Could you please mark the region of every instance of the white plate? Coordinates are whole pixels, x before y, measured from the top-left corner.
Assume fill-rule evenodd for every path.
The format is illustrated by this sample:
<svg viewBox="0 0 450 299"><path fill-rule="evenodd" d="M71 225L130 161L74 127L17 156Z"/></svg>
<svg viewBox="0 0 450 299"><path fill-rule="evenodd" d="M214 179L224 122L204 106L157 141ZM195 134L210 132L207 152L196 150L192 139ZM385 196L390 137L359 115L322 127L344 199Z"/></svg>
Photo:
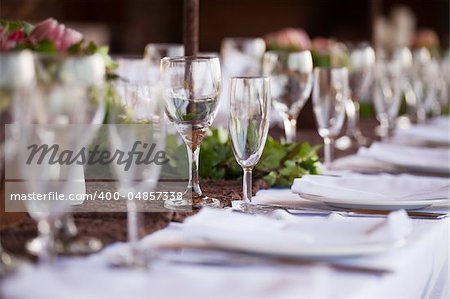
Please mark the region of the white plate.
<svg viewBox="0 0 450 299"><path fill-rule="evenodd" d="M439 204L450 204L450 199L439 199L417 200L410 201L398 200L380 201L379 199L369 200L365 199L349 201L344 199L323 197L309 194L299 193L301 198L325 203L326 204L335 207L350 209L366 209L387 210L391 211L400 209L411 210L420 209L428 207L432 205Z"/></svg>

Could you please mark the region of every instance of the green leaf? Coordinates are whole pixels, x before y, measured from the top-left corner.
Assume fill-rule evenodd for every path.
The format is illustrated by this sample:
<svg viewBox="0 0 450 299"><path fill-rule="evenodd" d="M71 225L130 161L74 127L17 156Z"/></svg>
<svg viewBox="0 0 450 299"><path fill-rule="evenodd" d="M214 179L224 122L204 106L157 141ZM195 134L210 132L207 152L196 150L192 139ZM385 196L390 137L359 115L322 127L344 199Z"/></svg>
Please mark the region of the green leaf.
<svg viewBox="0 0 450 299"><path fill-rule="evenodd" d="M34 27L33 25L27 22L21 21L16 21L0 20L0 24L5 30L6 34L9 34L17 30L23 29L24 33L28 36L30 34Z"/></svg>
<svg viewBox="0 0 450 299"><path fill-rule="evenodd" d="M37 52L52 54L57 52L57 49L55 45L52 41L47 40L43 40L41 41L33 47L33 50Z"/></svg>
<svg viewBox="0 0 450 299"><path fill-rule="evenodd" d="M286 156L287 152L286 148L275 140L269 136L268 136L263 153L259 162L256 166L257 170L264 171L268 172L277 168L281 163L282 159Z"/></svg>
<svg viewBox="0 0 450 299"><path fill-rule="evenodd" d="M260 178L264 180L271 186L289 187L292 183L294 179L306 174L319 174L321 165L318 158L317 151L322 146L312 146L308 143L288 144L283 144L268 136L263 153L253 172L255 180ZM231 143L225 129L217 129L211 131L202 143L200 153L200 164L199 168L200 176L204 178L221 179L239 179L242 175L242 170L235 160L231 147Z"/></svg>
<svg viewBox="0 0 450 299"><path fill-rule="evenodd" d="M371 118L375 116L375 112L373 104L369 102L361 102L360 104L359 102L360 108L360 118L363 119Z"/></svg>
<svg viewBox="0 0 450 299"><path fill-rule="evenodd" d="M77 54L81 52L83 43L84 43L84 40L81 40L81 41L75 44L70 47L69 46L68 53L73 54Z"/></svg>

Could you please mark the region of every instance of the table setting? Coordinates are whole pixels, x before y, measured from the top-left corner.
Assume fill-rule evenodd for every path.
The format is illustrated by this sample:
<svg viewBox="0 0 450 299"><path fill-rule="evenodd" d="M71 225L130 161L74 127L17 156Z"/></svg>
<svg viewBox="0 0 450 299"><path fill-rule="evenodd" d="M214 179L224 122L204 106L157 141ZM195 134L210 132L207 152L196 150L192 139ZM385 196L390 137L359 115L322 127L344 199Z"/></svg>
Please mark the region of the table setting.
<svg viewBox="0 0 450 299"><path fill-rule="evenodd" d="M2 190L0 212L0 298L233 298L450 298L450 145L449 86L450 52L434 53L436 44L425 45L413 40L406 46L377 41L367 42L318 37L311 39L305 29L289 27L254 37L223 36L219 53L199 50L199 0L185 0L183 15L184 44L148 42L140 55L110 54L108 47L86 40L81 33L52 18L36 23L0 21L0 97ZM302 118L306 114L315 119L315 128L304 128Z"/></svg>

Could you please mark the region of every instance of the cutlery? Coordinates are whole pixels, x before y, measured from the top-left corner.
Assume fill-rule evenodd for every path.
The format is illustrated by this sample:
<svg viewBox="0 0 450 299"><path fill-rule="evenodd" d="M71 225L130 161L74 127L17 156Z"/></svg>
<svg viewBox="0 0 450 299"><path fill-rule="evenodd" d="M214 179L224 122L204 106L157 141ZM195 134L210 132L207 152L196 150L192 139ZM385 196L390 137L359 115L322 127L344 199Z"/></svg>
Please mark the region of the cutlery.
<svg viewBox="0 0 450 299"><path fill-rule="evenodd" d="M286 206L274 204L257 204L257 206L263 209L280 209L285 211L290 214L295 215L328 215L334 212L342 216L355 217L384 217L388 215L391 211L381 210L365 209L361 209L341 210L331 209L311 208ZM444 213L431 212L413 211L406 211L409 217L416 219L441 219L449 216L448 214Z"/></svg>
<svg viewBox="0 0 450 299"><path fill-rule="evenodd" d="M414 211L406 211L409 217L413 218L422 219L440 219L448 217L449 215L445 213L430 212ZM371 215L384 216L388 215L391 211L380 210L362 209L352 209L345 213L350 214L354 215L352 216L365 215Z"/></svg>
<svg viewBox="0 0 450 299"><path fill-rule="evenodd" d="M180 249L159 251L158 257L160 261L169 263L198 265L211 266L235 266L239 267L252 266L260 266L264 265L271 266L310 266L325 265L337 271L341 271L366 274L375 275L384 275L392 272L391 270L382 268L353 265L348 265L327 260L323 261L311 259L304 259L284 257L277 257L262 255L230 251L225 251L213 249L185 248Z"/></svg>

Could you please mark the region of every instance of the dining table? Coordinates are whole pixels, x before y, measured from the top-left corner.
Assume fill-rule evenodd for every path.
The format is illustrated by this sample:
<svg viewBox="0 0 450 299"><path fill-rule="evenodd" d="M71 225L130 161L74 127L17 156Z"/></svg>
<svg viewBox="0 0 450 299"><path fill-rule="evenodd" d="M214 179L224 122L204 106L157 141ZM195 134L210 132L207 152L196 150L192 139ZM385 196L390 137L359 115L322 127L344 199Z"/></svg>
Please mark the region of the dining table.
<svg viewBox="0 0 450 299"><path fill-rule="evenodd" d="M319 259L267 263L262 258L251 264L171 262L156 256L146 270L114 268L108 262L114 254L123 251L127 247L126 212L94 213L87 205L96 203L84 203L73 208L73 216L80 236L91 236L100 239L104 246L101 251L85 256L61 256L54 267L31 267L0 279L0 298L217 298L434 298L450 298L450 218L434 219L411 219L412 231L406 242L385 252L370 255L354 256L328 260ZM37 235L36 225L29 215L9 213L1 222L0 230L2 246L9 252L22 256L35 262L36 258L26 252L25 243ZM149 243L162 232L167 233L175 232L183 227L185 220L194 215L199 211L143 213L140 228L144 233L143 243ZM303 199L288 188L269 188L263 180L256 180L253 185L254 203L275 205L287 203L299 208L325 209L324 204ZM201 182L204 193L219 199L223 208L230 207L233 201L241 199L241 181L209 180ZM315 129L298 129L298 141L307 141L312 144L321 144L322 140ZM373 140L380 139L374 133L378 122L373 118L361 119L361 132ZM110 188L102 182L87 182L87 193ZM341 157L356 152L356 147L343 151L336 150L336 156ZM448 207L431 207L430 212L450 213ZM365 217L351 217L352 224L358 226ZM281 129L276 127L271 129L272 136L281 136ZM232 255L223 255L224 260L232 259ZM187 256L195 260L195 252ZM149 245L148 251L155 249Z"/></svg>

